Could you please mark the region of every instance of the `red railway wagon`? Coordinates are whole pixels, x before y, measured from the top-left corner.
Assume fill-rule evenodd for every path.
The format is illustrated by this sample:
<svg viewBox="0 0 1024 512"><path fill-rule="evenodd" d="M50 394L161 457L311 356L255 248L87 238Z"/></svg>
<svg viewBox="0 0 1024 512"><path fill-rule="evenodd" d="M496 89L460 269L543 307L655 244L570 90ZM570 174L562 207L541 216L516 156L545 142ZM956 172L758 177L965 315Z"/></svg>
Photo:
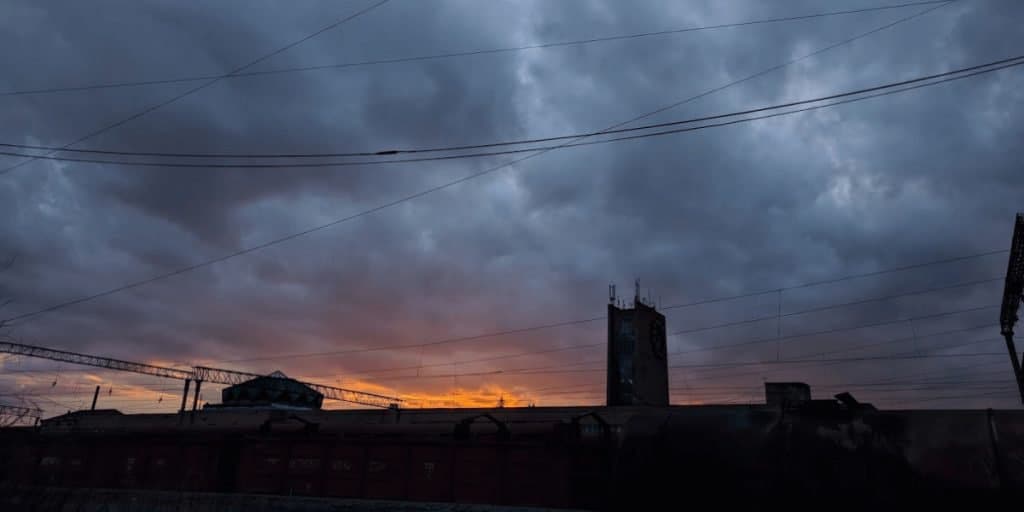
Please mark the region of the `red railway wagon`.
<svg viewBox="0 0 1024 512"><path fill-rule="evenodd" d="M304 496L319 496L323 495L325 475L324 461L323 456L328 453L331 446L330 442L306 442L298 441L291 444L288 456L288 463L286 469L286 478L284 482L289 494Z"/></svg>
<svg viewBox="0 0 1024 512"><path fill-rule="evenodd" d="M236 488L239 492L255 494L282 494L285 489L283 480L288 462L288 446L280 440L267 439L251 441L243 444L241 451L237 473Z"/></svg>
<svg viewBox="0 0 1024 512"><path fill-rule="evenodd" d="M413 445L408 448L409 479L407 487L407 493L408 499L418 501L451 501L453 484L452 477L453 466L452 451L446 447L434 445Z"/></svg>
<svg viewBox="0 0 1024 512"><path fill-rule="evenodd" d="M198 433L186 431L134 432L28 432L16 442L6 442L11 436L0 437L0 450L10 455L3 474L5 484L60 487L188 491L259 494L321 496L390 500L431 501L563 507L579 502L579 497L604 490L601 485L573 480L581 471L573 457L585 453L589 474L608 473L610 446L608 442L584 442L551 425L520 426L514 436L503 427L496 432L488 428L454 431L450 424L399 428L355 427L342 432L284 431Z"/></svg>
<svg viewBox="0 0 1024 512"><path fill-rule="evenodd" d="M145 437L132 436L125 438L115 438L111 437L93 438L91 443L81 443L90 446L94 455L91 466L93 477L92 486L101 488L122 489L145 488L144 467L149 456L150 443Z"/></svg>
<svg viewBox="0 0 1024 512"><path fill-rule="evenodd" d="M561 506L570 503L569 475L570 461L563 448L528 443L483 441L363 439L352 440L341 438L312 440L307 436L249 438L243 442L235 489L247 493L327 496L372 499Z"/></svg>
<svg viewBox="0 0 1024 512"><path fill-rule="evenodd" d="M146 488L156 490L177 490L182 488L182 476L183 450L179 443L171 439L161 438L153 441L150 447L146 468L147 472L144 480Z"/></svg>
<svg viewBox="0 0 1024 512"><path fill-rule="evenodd" d="M362 497L373 499L404 499L408 469L408 464L405 457L407 449L401 443L384 442L366 445L365 465L362 469L364 484Z"/></svg>
<svg viewBox="0 0 1024 512"><path fill-rule="evenodd" d="M84 433L71 435L51 436L36 434L13 441L6 437L0 441L4 453L10 453L11 457L3 457L4 465L3 482L16 485L52 486L74 488L146 489L163 490L217 491L223 487L217 478L218 460L223 450L223 442L192 439L180 436L155 435L118 435Z"/></svg>
<svg viewBox="0 0 1024 512"><path fill-rule="evenodd" d="M35 458L32 443L33 437L30 432L14 429L0 429L0 481L12 485L20 485L25 486L31 484L31 473L26 469L34 466Z"/></svg>
<svg viewBox="0 0 1024 512"><path fill-rule="evenodd" d="M331 447L326 453L329 457L324 466L325 475L324 492L325 496L340 497L358 497L362 495L363 477L362 469L365 465L366 455L365 447L356 445L338 444Z"/></svg>

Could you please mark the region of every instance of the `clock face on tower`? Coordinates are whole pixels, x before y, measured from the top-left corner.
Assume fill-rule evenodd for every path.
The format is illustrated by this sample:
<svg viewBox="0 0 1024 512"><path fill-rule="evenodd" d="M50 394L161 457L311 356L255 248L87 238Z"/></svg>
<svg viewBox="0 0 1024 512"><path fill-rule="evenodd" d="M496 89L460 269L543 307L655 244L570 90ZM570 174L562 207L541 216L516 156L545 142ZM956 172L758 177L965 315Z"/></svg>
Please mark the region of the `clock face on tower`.
<svg viewBox="0 0 1024 512"><path fill-rule="evenodd" d="M652 353L657 360L664 360L666 357L666 342L665 323L663 318L657 318L652 320L649 331L650 342Z"/></svg>

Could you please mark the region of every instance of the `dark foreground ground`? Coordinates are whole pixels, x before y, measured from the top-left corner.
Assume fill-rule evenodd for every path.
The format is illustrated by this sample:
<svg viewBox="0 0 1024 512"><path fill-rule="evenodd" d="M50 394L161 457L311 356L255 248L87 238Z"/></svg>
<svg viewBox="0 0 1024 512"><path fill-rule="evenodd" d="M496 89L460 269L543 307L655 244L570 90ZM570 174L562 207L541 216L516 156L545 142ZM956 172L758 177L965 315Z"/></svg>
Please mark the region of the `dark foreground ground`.
<svg viewBox="0 0 1024 512"><path fill-rule="evenodd" d="M7 488L0 494L0 510L7 512L248 512L477 512L538 512L552 509L445 503L320 498L256 495L183 492L142 491L103 489L30 488L15 489Z"/></svg>

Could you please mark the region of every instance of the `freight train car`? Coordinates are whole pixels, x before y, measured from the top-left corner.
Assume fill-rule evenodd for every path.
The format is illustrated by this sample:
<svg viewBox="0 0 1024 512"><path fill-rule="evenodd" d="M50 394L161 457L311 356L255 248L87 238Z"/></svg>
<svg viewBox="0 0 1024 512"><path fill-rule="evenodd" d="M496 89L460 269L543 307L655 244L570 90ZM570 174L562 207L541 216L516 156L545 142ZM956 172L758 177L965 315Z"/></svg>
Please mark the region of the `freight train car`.
<svg viewBox="0 0 1024 512"><path fill-rule="evenodd" d="M3 485L18 487L93 488L261 494L556 507L598 502L608 486L600 478L609 474L612 439L610 432L589 435L580 423L519 425L514 431L491 416L470 415L448 424L412 425L355 425L335 431L321 431L316 424L292 415L301 428L268 421L253 431L196 431L187 429L136 432L84 429L57 433L27 429L9 429L0 435Z"/></svg>
<svg viewBox="0 0 1024 512"><path fill-rule="evenodd" d="M878 411L852 402L812 401L793 406L716 406L494 409L490 410L339 411L292 412L255 411L165 415L82 414L44 423L41 428L0 430L0 481L10 489L58 488L209 492L225 494L304 496L597 509L629 509L686 495L749 496L787 492L839 492L882 496L913 491L932 493L953 489L1021 489L1024 484L1024 413L1015 411Z"/></svg>

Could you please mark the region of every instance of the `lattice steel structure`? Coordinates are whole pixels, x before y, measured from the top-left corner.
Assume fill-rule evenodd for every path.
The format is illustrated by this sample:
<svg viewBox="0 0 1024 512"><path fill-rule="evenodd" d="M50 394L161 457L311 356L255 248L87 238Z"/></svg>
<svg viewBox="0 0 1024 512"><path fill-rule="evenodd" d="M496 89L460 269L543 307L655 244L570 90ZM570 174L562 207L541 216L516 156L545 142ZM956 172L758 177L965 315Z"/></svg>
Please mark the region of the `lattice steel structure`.
<svg viewBox="0 0 1024 512"><path fill-rule="evenodd" d="M0 342L0 353L4 353L51 360L89 366L167 378L183 380L192 378L192 371L165 367L73 352L10 342Z"/></svg>
<svg viewBox="0 0 1024 512"><path fill-rule="evenodd" d="M1001 333L1005 338L1019 390L1022 403L1024 403L1024 376L1021 369L1022 363L1015 347L1014 338L1014 327L1018 319L1018 312L1024 293L1024 214L1018 213L1015 220L1015 226L1011 244L1000 316Z"/></svg>
<svg viewBox="0 0 1024 512"><path fill-rule="evenodd" d="M262 375L238 371L198 366L193 369L193 378L199 382L208 382L221 384L234 385L259 377L267 378L265 382L280 382L283 387L287 381L297 382L321 393L327 398L369 406L386 408L391 407L397 407L402 400L398 398L331 386L300 381L281 375Z"/></svg>
<svg viewBox="0 0 1024 512"><path fill-rule="evenodd" d="M181 409L184 411L190 384L194 380L196 384L192 410L197 408L200 388L202 382L233 385L258 377L270 377L267 382L279 382L283 385L289 381L296 382L316 390L323 394L325 398L375 407L392 408L398 407L402 400L398 398L337 387L305 382L277 375L262 375L246 372L199 366L188 369L177 369L117 359L10 342L0 342L0 353L4 353L51 360L179 380L185 381Z"/></svg>
<svg viewBox="0 0 1024 512"><path fill-rule="evenodd" d="M32 419L33 423L41 417L41 413L40 409L17 406L0 404L0 426L4 427L13 425L25 419Z"/></svg>

